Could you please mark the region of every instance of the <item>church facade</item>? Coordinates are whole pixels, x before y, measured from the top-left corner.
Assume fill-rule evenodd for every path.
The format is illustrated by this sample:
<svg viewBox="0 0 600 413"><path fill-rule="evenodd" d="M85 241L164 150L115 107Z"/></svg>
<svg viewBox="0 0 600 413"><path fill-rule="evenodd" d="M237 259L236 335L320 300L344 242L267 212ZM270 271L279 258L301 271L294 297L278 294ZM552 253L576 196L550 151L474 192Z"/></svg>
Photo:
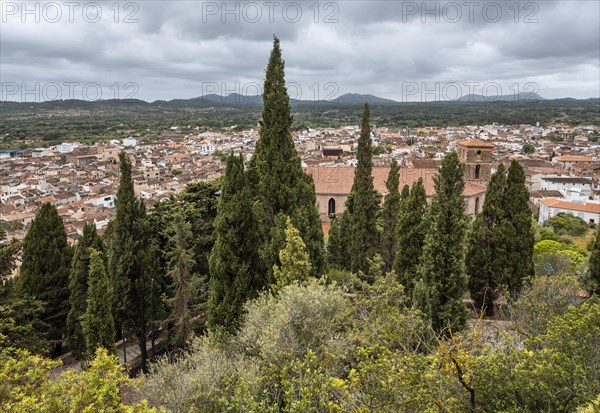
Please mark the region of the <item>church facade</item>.
<svg viewBox="0 0 600 413"><path fill-rule="evenodd" d="M457 142L458 157L465 166L465 187L463 193L466 203L466 212L473 215L479 213L483 204L487 183L491 175L492 155L494 145L488 142L474 139ZM306 172L312 175L314 181L318 207L324 231L328 232L331 214L341 215L345 209L345 202L351 190L354 178L355 168L350 166L338 166L334 167L306 167ZM411 186L422 178L428 200L435 194L433 177L437 175L438 171L436 167L402 167L400 170L399 191L406 185ZM372 175L375 189L382 195L382 200L387 191L385 184L389 171L389 167L373 167Z"/></svg>

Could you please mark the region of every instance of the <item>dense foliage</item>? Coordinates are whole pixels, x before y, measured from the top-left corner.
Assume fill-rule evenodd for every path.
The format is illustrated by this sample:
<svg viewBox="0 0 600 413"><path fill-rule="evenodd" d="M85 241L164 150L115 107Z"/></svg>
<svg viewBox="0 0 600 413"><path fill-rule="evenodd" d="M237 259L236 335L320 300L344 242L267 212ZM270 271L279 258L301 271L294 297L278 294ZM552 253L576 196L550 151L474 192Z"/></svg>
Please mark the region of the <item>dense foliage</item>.
<svg viewBox="0 0 600 413"><path fill-rule="evenodd" d="M323 233L316 204L316 197L312 177L302 169L300 157L296 150L291 134L291 126L292 118L288 93L285 85L284 64L278 39L275 38L266 71L263 92L263 102L262 117L256 149L248 166L248 176L264 243L261 247L261 257L270 276L274 265L279 264L279 252L283 247L285 221L289 216L294 227L298 229L309 253L312 264L312 274L317 275L325 268L324 254Z"/></svg>
<svg viewBox="0 0 600 413"><path fill-rule="evenodd" d="M516 412L572 412L593 402L600 391L598 376L600 364L600 303L597 299L569 306L549 315L546 329L531 333L523 342L510 335L496 337L484 334L476 326L473 332L438 339L420 312L405 306L406 300L402 287L390 276L364 288L353 301L340 288L316 282L303 286L295 284L284 287L277 295L265 294L247 304L247 311L238 334L225 340L210 336L197 339L189 353L173 364L164 359L153 365L150 374L141 379L139 392L154 405L163 406L174 412L436 412L441 411Z"/></svg>
<svg viewBox="0 0 600 413"><path fill-rule="evenodd" d="M447 334L452 330L459 331L465 327L467 316L467 309L461 300L467 289L467 279L464 267L465 253L463 243L465 239L467 226L467 217L465 213L465 201L462 195L464 186L464 166L460 163L456 152L452 152L445 157L440 167L439 174L434 179L436 193L429 208L429 213L426 219L428 228L424 240L423 251L420 258L419 274L428 290L431 307L431 315L434 328Z"/></svg>
<svg viewBox="0 0 600 413"><path fill-rule="evenodd" d="M44 312L41 319L49 326L48 338L52 340L60 340L65 329L69 302L69 292L68 288L69 278L69 270L72 253L68 244L64 224L55 207L46 202L39 210L26 235L23 244L23 255L21 267L21 274L17 281L21 295L44 302Z"/></svg>
<svg viewBox="0 0 600 413"><path fill-rule="evenodd" d="M368 260L380 251L379 240L379 234L376 222L380 206L380 195L374 188L372 172L372 149L369 105L365 103L364 113L361 128L360 136L358 140L357 165L350 195L346 203L346 207L349 215L348 240L348 251L350 255L350 264L347 269L365 274L368 272Z"/></svg>

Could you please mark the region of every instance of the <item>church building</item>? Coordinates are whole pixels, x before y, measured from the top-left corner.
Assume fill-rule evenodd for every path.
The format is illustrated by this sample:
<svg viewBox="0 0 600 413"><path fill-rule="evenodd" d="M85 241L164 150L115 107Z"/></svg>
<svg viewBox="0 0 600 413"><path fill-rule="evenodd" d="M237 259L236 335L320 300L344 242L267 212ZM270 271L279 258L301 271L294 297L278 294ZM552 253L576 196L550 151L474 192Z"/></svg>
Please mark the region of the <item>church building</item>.
<svg viewBox="0 0 600 413"><path fill-rule="evenodd" d="M463 193L466 203L466 212L474 215L480 212L483 204L487 184L491 175L493 144L477 139L471 139L457 142L457 150L460 160L465 166L465 187ZM315 189L320 216L324 231L328 232L331 214L341 215L345 209L345 202L351 190L354 178L355 168L350 166L336 166L334 167L307 167L305 171L312 175L315 185ZM400 178L399 191L406 185L410 187L422 177L428 200L435 194L433 178L438 172L438 168L430 164L424 167L400 167ZM389 171L389 167L380 167L374 166L372 172L375 188L383 197L387 192L385 184Z"/></svg>

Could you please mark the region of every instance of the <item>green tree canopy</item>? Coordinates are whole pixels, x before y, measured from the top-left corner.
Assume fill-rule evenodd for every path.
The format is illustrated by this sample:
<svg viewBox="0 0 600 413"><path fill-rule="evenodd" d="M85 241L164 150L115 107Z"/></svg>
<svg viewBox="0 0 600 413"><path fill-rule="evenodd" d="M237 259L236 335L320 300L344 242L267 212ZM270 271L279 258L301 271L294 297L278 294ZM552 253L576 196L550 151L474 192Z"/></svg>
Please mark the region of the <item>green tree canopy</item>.
<svg viewBox="0 0 600 413"><path fill-rule="evenodd" d="M367 260L379 252L379 234L376 223L379 209L380 196L374 188L372 172L372 154L370 117L369 106L365 103L360 136L358 141L357 164L350 199L351 204L350 211L350 223L349 250L351 262L351 271L356 272L368 273L369 268Z"/></svg>
<svg viewBox="0 0 600 413"><path fill-rule="evenodd" d="M114 353L115 349L115 327L112 312L113 293L105 268L102 255L91 247L89 253L90 261L86 311L82 318L82 328L85 339L87 356L92 358L98 348L102 348Z"/></svg>
<svg viewBox="0 0 600 413"><path fill-rule="evenodd" d="M462 194L464 187L464 167L459 161L457 152L451 152L444 159L439 169L439 173L434 179L436 193L432 200L428 222L428 227L420 263L420 274L428 288L431 302L432 322L436 331L448 333L449 329L453 331L458 331L464 328L467 316L467 311L462 299L467 287L467 281L464 268L464 244L467 219L465 213L465 202Z"/></svg>
<svg viewBox="0 0 600 413"><path fill-rule="evenodd" d="M68 297L69 269L72 253L68 245L64 224L55 207L47 203L40 208L25 237L23 244L23 255L21 267L21 273L18 282L21 293L45 303L45 309L42 320L50 326L49 338L53 340L61 340L65 328L69 302Z"/></svg>
<svg viewBox="0 0 600 413"><path fill-rule="evenodd" d="M282 266L274 265L273 271L276 282L277 288L281 288L286 285L296 282L307 282L311 268L310 260L306 251L306 247L297 229L293 226L288 216L286 223L285 235L286 239L286 243L285 248L280 251L279 256L279 260Z"/></svg>
<svg viewBox="0 0 600 413"><path fill-rule="evenodd" d="M221 326L232 333L238 325L246 300L257 295L258 291L268 286L267 277L258 255L257 246L259 242L258 223L253 211L249 206L251 202L251 192L244 166L243 158L230 155L227 160L226 170L222 185L215 228L216 240L209 260L211 277L210 283L208 325L212 328Z"/></svg>
<svg viewBox="0 0 600 413"><path fill-rule="evenodd" d="M272 50L267 67L263 90L263 104L261 125L255 152L249 166L249 179L253 187L252 193L257 203L257 217L261 225L261 232L265 242L261 248L264 265L271 276L273 265L278 264L279 250L284 246L280 243L284 238L283 234L274 234L273 230L277 225L276 217L281 214L291 217L294 226L299 230L311 259L313 275L319 276L324 268L325 261L323 233L317 208L315 191L312 177L303 171L300 158L295 148L290 129L292 120L284 73L284 61L281 54L279 39L275 37Z"/></svg>
<svg viewBox="0 0 600 413"><path fill-rule="evenodd" d="M384 272L391 272L395 259L397 246L396 237L396 229L401 199L401 195L399 191L399 165L394 159L392 161L386 184L387 194L385 195L382 214L383 216L383 229L381 237L381 244L382 242L381 252L384 262Z"/></svg>
<svg viewBox="0 0 600 413"><path fill-rule="evenodd" d="M85 340L81 326L81 317L85 314L87 303L87 295L90 261L90 247L101 253L103 250L102 240L98 235L94 224L86 223L83 229L83 233L77 244L71 265L69 283L69 301L70 309L67 318L66 341L67 346L71 349L78 355L85 351Z"/></svg>

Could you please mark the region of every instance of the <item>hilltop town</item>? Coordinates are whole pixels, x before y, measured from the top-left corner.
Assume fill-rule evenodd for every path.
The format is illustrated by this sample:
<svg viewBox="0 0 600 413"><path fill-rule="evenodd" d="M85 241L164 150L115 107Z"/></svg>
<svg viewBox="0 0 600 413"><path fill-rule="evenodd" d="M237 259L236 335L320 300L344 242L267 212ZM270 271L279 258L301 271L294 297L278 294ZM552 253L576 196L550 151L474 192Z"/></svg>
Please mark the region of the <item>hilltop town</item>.
<svg viewBox="0 0 600 413"><path fill-rule="evenodd" d="M159 202L180 191L190 182L214 180L224 173L223 154L241 153L248 161L254 152L259 129L251 129L238 132L224 130L204 131L179 126L162 132L160 140L145 142L135 137L87 146L71 142L48 148L35 148L23 150L4 150L0 152L0 220L7 230L8 238L23 238L39 207L46 202L55 205L64 221L69 241L74 244L81 234L85 223L94 223L101 233L114 214L119 175L117 162L119 152L123 150L128 153L133 163L135 191L148 204ZM558 212L570 212L589 222L600 222L600 143L598 139L600 127L594 126L571 127L559 124L548 127L532 125L491 125L444 128L395 129L374 126L371 137L374 147L374 183L377 190L383 194L390 161L395 158L401 166L400 186L410 185L420 177L424 179L427 196L433 195L433 179L442 158L465 142L477 151L489 152L489 156L468 161L480 165L477 171L467 172L465 192L469 213L474 214L481 208L487 180L498 164L517 159L525 169L533 209L540 208L540 223ZM360 129L356 126L310 129L291 133L305 169L313 176L321 220L327 233L330 213L343 213L345 199L351 189L356 161L356 147Z"/></svg>

